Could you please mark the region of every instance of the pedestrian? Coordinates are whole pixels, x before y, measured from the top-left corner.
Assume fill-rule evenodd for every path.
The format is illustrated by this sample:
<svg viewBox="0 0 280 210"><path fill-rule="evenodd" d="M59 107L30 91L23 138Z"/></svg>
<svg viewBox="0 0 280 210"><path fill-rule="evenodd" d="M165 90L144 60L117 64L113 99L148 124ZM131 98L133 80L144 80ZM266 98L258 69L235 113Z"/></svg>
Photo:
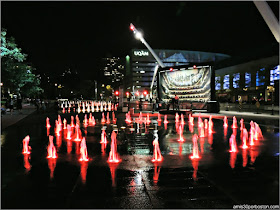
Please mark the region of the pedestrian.
<svg viewBox="0 0 280 210"><path fill-rule="evenodd" d="M179 98L176 94L175 96L174 100L175 98L176 109L179 110Z"/></svg>
<svg viewBox="0 0 280 210"><path fill-rule="evenodd" d="M10 110L10 114L11 116L14 108L14 103L13 98L11 98L10 103L10 108L9 106Z"/></svg>
<svg viewBox="0 0 280 210"><path fill-rule="evenodd" d="M22 113L22 100L20 96L17 98L17 110L20 112L18 113Z"/></svg>

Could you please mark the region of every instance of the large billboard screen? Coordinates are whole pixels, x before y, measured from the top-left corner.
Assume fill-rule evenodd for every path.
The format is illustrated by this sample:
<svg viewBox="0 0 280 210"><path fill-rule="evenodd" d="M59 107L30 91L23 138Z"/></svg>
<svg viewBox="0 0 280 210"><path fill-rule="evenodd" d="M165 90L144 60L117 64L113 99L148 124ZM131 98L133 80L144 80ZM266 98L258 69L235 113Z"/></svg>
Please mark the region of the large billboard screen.
<svg viewBox="0 0 280 210"><path fill-rule="evenodd" d="M168 71L160 71L159 74L159 83L158 81L159 89L158 87L159 92L159 96L163 101L167 102L171 99L175 97L176 94L179 97L180 101L199 102L205 102L210 101L211 95L211 87L210 83L211 81L211 77L210 66L198 68L192 69L179 68L178 70Z"/></svg>

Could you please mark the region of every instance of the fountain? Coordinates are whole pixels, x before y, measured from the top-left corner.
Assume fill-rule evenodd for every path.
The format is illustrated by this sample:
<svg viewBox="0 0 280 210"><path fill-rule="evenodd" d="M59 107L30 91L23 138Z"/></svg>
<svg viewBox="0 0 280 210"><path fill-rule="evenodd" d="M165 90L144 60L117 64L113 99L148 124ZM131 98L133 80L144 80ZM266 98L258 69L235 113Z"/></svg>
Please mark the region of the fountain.
<svg viewBox="0 0 280 210"><path fill-rule="evenodd" d="M152 162L161 162L163 159L159 146L157 130L154 130L154 134L155 138L153 142L154 149Z"/></svg>
<svg viewBox="0 0 280 210"><path fill-rule="evenodd" d="M90 113L90 106L88 104L87 108L87 112Z"/></svg>
<svg viewBox="0 0 280 210"><path fill-rule="evenodd" d="M64 117L63 123L64 127L63 128L64 130L67 129L67 121Z"/></svg>
<svg viewBox="0 0 280 210"><path fill-rule="evenodd" d="M192 159L199 159L200 157L198 153L198 145L197 141L198 137L197 134L194 134L192 139L193 141L193 155L189 157Z"/></svg>
<svg viewBox="0 0 280 210"><path fill-rule="evenodd" d="M84 123L83 121L84 127L85 127L89 126L88 125L87 113L86 115L85 113L84 119Z"/></svg>
<svg viewBox="0 0 280 210"><path fill-rule="evenodd" d="M49 128L51 127L48 116L46 119L46 127Z"/></svg>
<svg viewBox="0 0 280 210"><path fill-rule="evenodd" d="M243 143L242 147L243 149L247 149L249 147L247 145L248 133L245 127L243 130L243 138L242 139Z"/></svg>
<svg viewBox="0 0 280 210"><path fill-rule="evenodd" d="M112 111L112 116L113 124L116 124L117 120L115 117L115 113L113 112Z"/></svg>
<svg viewBox="0 0 280 210"><path fill-rule="evenodd" d="M169 123L167 119L167 115L165 115L164 118L164 124L168 124Z"/></svg>
<svg viewBox="0 0 280 210"><path fill-rule="evenodd" d="M184 142L185 140L183 137L183 129L184 125L179 125L179 137L178 141L180 142Z"/></svg>
<svg viewBox="0 0 280 210"><path fill-rule="evenodd" d="M162 121L161 118L160 113L158 113L158 117L157 121L158 123Z"/></svg>
<svg viewBox="0 0 280 210"><path fill-rule="evenodd" d="M53 143L53 136L50 135L49 138L49 144L47 149L48 153L47 159L48 158L57 158L56 149Z"/></svg>
<svg viewBox="0 0 280 210"><path fill-rule="evenodd" d="M254 145L255 129L254 127L251 127L250 130L249 134L250 132L250 140L249 145L252 146Z"/></svg>
<svg viewBox="0 0 280 210"><path fill-rule="evenodd" d="M200 128L199 129L199 137L203 138L204 136L205 138L204 126L202 121L202 125L201 123L202 127Z"/></svg>
<svg viewBox="0 0 280 210"><path fill-rule="evenodd" d="M71 117L71 127L75 127L74 121L74 117L72 115Z"/></svg>
<svg viewBox="0 0 280 210"><path fill-rule="evenodd" d="M237 120L235 116L233 118L233 122L232 127L233 129L238 128L237 124Z"/></svg>
<svg viewBox="0 0 280 210"><path fill-rule="evenodd" d="M65 113L65 108L63 108L62 111L62 113Z"/></svg>
<svg viewBox="0 0 280 210"><path fill-rule="evenodd" d="M261 130L258 124L256 123L254 123L255 127L254 125L255 131L255 140L263 139L263 135Z"/></svg>
<svg viewBox="0 0 280 210"><path fill-rule="evenodd" d="M77 123L80 127L80 121L78 115L76 115L76 125Z"/></svg>
<svg viewBox="0 0 280 210"><path fill-rule="evenodd" d="M84 136L83 138L80 145L80 153L81 155L79 161L88 161L89 159L88 160L87 148L85 138Z"/></svg>
<svg viewBox="0 0 280 210"><path fill-rule="evenodd" d="M67 141L67 152L69 155L72 151L72 141Z"/></svg>
<svg viewBox="0 0 280 210"><path fill-rule="evenodd" d="M228 152L237 152L237 151L236 136L232 134L229 140L230 147L230 151Z"/></svg>
<svg viewBox="0 0 280 210"><path fill-rule="evenodd" d="M204 125L206 130L208 129L208 120L206 118L204 121Z"/></svg>
<svg viewBox="0 0 280 210"><path fill-rule="evenodd" d="M223 124L224 128L227 128L228 126L228 121L226 116L224 116L224 121L223 119L224 123Z"/></svg>
<svg viewBox="0 0 280 210"><path fill-rule="evenodd" d="M94 105L92 103L91 108L91 112L95 112Z"/></svg>
<svg viewBox="0 0 280 210"><path fill-rule="evenodd" d="M184 119L184 115L182 113L181 116L181 124L184 125L185 123Z"/></svg>
<svg viewBox="0 0 280 210"><path fill-rule="evenodd" d="M107 112L107 119L106 124L110 124L110 121L109 112Z"/></svg>
<svg viewBox="0 0 280 210"><path fill-rule="evenodd" d="M81 132L81 131L78 124L76 124L75 129L75 136L76 136L74 140L75 141L81 141L81 135L82 137Z"/></svg>
<svg viewBox="0 0 280 210"><path fill-rule="evenodd" d="M178 113L176 113L175 118L175 122L178 123L179 123L179 121L180 117L179 117Z"/></svg>
<svg viewBox="0 0 280 210"><path fill-rule="evenodd" d="M191 116L191 114L189 114L189 123L190 125L194 125L194 117Z"/></svg>
<svg viewBox="0 0 280 210"><path fill-rule="evenodd" d="M126 119L125 120L127 124L129 124L133 121L131 121L130 112L129 112L127 113L126 114Z"/></svg>
<svg viewBox="0 0 280 210"><path fill-rule="evenodd" d="M198 126L199 128L203 127L203 124L202 119L199 114L198 121ZM210 122L210 121L209 120L209 122Z"/></svg>
<svg viewBox="0 0 280 210"><path fill-rule="evenodd" d="M71 126L69 125L67 125L67 135L66 139L69 140L71 140L72 130Z"/></svg>
<svg viewBox="0 0 280 210"><path fill-rule="evenodd" d="M142 125L142 119L143 121L142 116L142 112L140 112L138 120L140 124L141 123Z"/></svg>
<svg viewBox="0 0 280 210"><path fill-rule="evenodd" d="M101 139L100 143L104 144L102 143L107 144L107 139L106 135L107 137L105 130L106 129L103 129L101 135Z"/></svg>
<svg viewBox="0 0 280 210"><path fill-rule="evenodd" d="M244 122L243 118L241 118L240 123L240 129L242 132L245 127L244 126Z"/></svg>
<svg viewBox="0 0 280 210"><path fill-rule="evenodd" d="M104 112L102 112L102 116L101 123L104 124L106 123ZM103 111L103 110L102 109L102 111Z"/></svg>
<svg viewBox="0 0 280 210"><path fill-rule="evenodd" d="M115 131L112 131L111 138L111 149L109 155L108 162L113 163L117 163L121 161L117 152L117 147L116 136L117 138Z"/></svg>
<svg viewBox="0 0 280 210"><path fill-rule="evenodd" d="M28 154L24 154L24 166L26 170L26 174L27 173L30 171L31 167L31 165L29 161L30 159L30 155Z"/></svg>
<svg viewBox="0 0 280 210"><path fill-rule="evenodd" d="M31 152L30 153L31 147L29 145L30 138L28 134L23 140L23 149L22 153L25 154L30 154Z"/></svg>

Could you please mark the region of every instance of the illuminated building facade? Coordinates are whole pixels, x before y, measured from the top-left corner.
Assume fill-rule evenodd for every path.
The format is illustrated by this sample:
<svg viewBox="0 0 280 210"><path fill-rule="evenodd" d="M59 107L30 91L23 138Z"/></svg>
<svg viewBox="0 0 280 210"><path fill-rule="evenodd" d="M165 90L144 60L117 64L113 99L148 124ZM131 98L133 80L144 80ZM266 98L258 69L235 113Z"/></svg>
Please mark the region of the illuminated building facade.
<svg viewBox="0 0 280 210"><path fill-rule="evenodd" d="M279 71L279 56L277 55L272 56L254 60L247 62L222 68L216 68L215 73L215 86L217 98L220 102L237 102L239 96L241 96L243 102L247 102L250 103L256 99L257 99L263 102L272 102L272 96L275 100L275 102L279 102L279 78L280 80Z"/></svg>
<svg viewBox="0 0 280 210"><path fill-rule="evenodd" d="M121 58L117 57L108 57L106 58L102 58L102 62L101 67L105 77L107 81L106 82L107 85L111 85L113 87L117 87L121 84L122 84L124 77L124 62Z"/></svg>
<svg viewBox="0 0 280 210"><path fill-rule="evenodd" d="M153 77L155 68L158 64L150 52L146 49L132 49L130 55L126 56L126 73L125 86L126 90L130 92L134 98L144 98L148 99L149 96L145 96L142 94L145 90L149 92ZM195 63L197 64L211 62L218 62L225 59L231 57L224 54L207 52L191 51L155 49L154 51L167 68L169 66L174 66L187 65L191 63ZM156 79L154 82L154 90L156 90ZM155 98L155 92L154 95Z"/></svg>

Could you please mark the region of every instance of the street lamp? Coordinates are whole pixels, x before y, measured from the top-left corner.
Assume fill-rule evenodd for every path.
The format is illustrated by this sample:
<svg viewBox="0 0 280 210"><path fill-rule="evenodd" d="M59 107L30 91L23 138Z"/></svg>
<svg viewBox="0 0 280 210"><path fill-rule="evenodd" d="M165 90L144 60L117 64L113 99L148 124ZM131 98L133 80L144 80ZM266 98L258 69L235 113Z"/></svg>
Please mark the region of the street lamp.
<svg viewBox="0 0 280 210"><path fill-rule="evenodd" d="M155 53L153 50L145 40L143 37L142 33L137 30L135 26L131 23L130 26L130 30L135 34L135 38L140 40L148 49L151 53L159 65L163 68L166 66L163 63ZM158 69L158 65L157 65L154 71L154 73L150 89L151 94L152 92L153 85Z"/></svg>

